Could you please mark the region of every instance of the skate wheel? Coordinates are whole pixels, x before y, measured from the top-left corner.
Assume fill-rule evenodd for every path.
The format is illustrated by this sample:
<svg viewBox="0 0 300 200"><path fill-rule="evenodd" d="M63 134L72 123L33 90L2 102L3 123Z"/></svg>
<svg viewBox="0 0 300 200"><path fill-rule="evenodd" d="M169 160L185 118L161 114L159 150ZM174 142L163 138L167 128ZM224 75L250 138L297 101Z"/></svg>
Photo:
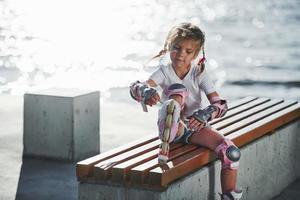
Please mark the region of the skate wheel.
<svg viewBox="0 0 300 200"><path fill-rule="evenodd" d="M161 145L161 147L163 154L167 155L169 151L169 143L165 142L164 141Z"/></svg>
<svg viewBox="0 0 300 200"><path fill-rule="evenodd" d="M163 133L163 136L162 141L164 142L168 142L170 137L170 129L168 128L166 128Z"/></svg>
<svg viewBox="0 0 300 200"><path fill-rule="evenodd" d="M168 114L172 114L174 111L175 107L175 103L173 102L176 100L171 100L170 103L167 108L167 112Z"/></svg>
<svg viewBox="0 0 300 200"><path fill-rule="evenodd" d="M173 116L170 114L168 114L166 118L166 126L167 128L171 128L172 124L172 122Z"/></svg>

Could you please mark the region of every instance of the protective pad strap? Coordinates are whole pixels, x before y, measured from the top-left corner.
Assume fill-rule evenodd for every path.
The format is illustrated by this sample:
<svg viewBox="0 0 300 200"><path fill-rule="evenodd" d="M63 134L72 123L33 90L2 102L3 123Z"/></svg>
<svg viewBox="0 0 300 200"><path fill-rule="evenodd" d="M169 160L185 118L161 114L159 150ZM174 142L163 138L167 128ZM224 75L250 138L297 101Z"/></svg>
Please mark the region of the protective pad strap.
<svg viewBox="0 0 300 200"><path fill-rule="evenodd" d="M223 117L226 113L228 109L227 102L225 99L222 99L218 96L216 96L212 98L211 103L212 105L216 106L217 109L216 114L215 112L212 116L212 119Z"/></svg>
<svg viewBox="0 0 300 200"><path fill-rule="evenodd" d="M215 151L222 161L222 168L225 169L238 169L239 163L240 162L238 162L241 156L241 153L238 147L236 147L232 141L228 139L225 138L221 144L215 149Z"/></svg>
<svg viewBox="0 0 300 200"><path fill-rule="evenodd" d="M182 98L182 103L183 101L182 105L185 101L185 99L188 95L188 91L187 89L184 85L177 83L170 85L167 90L166 94L168 98L172 95L180 95Z"/></svg>
<svg viewBox="0 0 300 200"><path fill-rule="evenodd" d="M194 112L192 116L197 120L202 123L207 123L210 119L211 121L212 115L212 113L216 112L217 110L216 106L212 105L209 106L202 110L203 109L198 109L198 110Z"/></svg>
<svg viewBox="0 0 300 200"><path fill-rule="evenodd" d="M227 192L223 194L221 194L221 200L240 200L242 198L243 192L240 190L235 190L233 191Z"/></svg>

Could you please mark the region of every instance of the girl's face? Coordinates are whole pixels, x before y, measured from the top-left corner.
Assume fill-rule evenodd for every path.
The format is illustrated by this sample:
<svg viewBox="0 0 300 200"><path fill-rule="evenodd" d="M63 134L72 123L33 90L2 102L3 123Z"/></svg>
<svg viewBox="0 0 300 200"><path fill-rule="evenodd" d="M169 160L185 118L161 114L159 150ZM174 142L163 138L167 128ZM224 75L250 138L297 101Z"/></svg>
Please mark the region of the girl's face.
<svg viewBox="0 0 300 200"><path fill-rule="evenodd" d="M170 57L174 68L189 68L191 64L192 61L197 57L196 53L197 49L197 44L194 40L190 39L184 39L175 44L171 47Z"/></svg>

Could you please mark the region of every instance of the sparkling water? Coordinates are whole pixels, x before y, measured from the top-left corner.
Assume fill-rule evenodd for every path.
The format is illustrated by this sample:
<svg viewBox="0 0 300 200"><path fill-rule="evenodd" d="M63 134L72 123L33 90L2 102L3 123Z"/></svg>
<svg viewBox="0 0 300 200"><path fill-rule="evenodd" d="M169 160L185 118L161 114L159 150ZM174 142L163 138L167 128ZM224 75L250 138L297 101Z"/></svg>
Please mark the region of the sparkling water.
<svg viewBox="0 0 300 200"><path fill-rule="evenodd" d="M208 60L207 67L221 95L231 99L252 95L293 99L299 99L300 93L300 25L300 0L277 1L273 0L260 1L218 0L190 0L182 1L160 0L139 1L135 0L114 0L108 1L86 0L28 0L24 1L10 0L1 0L0 5L0 93L21 94L27 91L53 87L76 88L96 90L100 90L104 97L112 97L121 100L128 97L128 85L135 80L145 80L155 68L144 65L147 60L158 53L162 48L167 33L172 26L181 22L191 22L200 26L206 32L206 42L205 47Z"/></svg>

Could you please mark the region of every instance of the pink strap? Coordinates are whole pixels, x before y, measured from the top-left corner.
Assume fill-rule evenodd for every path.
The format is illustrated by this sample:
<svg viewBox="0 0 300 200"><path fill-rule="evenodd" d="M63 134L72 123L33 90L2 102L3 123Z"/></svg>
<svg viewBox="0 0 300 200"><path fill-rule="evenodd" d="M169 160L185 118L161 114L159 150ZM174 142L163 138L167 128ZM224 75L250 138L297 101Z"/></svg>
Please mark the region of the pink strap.
<svg viewBox="0 0 300 200"><path fill-rule="evenodd" d="M213 118L219 118L225 115L228 109L227 107L227 103L226 100L222 99L218 96L214 96L213 98L212 96L211 103L211 104L215 105L217 108L217 112L214 116Z"/></svg>
<svg viewBox="0 0 300 200"><path fill-rule="evenodd" d="M188 93L186 89L173 89L175 90L171 90L167 91L167 94L166 94L168 98L172 95L180 95L182 98L182 102L181 106L183 106L185 101L185 99L188 95Z"/></svg>

